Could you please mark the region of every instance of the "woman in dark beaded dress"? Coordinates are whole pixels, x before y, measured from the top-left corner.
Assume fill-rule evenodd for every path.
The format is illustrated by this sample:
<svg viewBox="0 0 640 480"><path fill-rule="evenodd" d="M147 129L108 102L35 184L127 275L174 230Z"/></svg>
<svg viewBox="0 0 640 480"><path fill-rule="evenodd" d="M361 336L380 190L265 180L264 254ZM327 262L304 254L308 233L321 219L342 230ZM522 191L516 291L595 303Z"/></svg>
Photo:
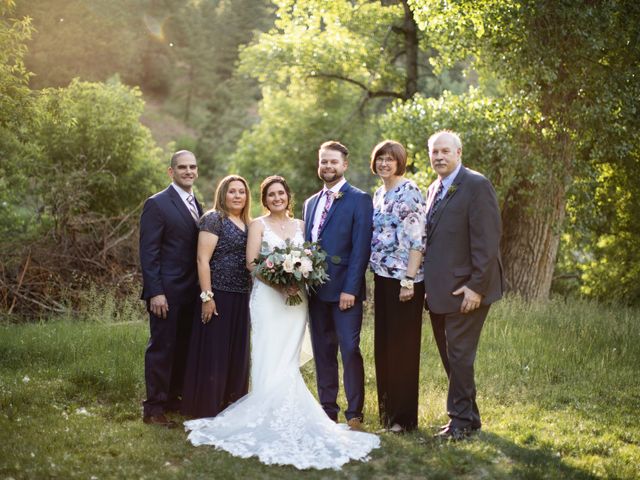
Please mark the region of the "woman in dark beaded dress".
<svg viewBox="0 0 640 480"><path fill-rule="evenodd" d="M185 415L197 418L214 416L247 393L249 373L249 295L251 287L251 278L246 266L247 225L250 221L250 194L246 180L240 176L230 175L221 180L216 190L214 207L200 218L197 256L198 274L202 294L193 323L186 368L181 411Z"/></svg>

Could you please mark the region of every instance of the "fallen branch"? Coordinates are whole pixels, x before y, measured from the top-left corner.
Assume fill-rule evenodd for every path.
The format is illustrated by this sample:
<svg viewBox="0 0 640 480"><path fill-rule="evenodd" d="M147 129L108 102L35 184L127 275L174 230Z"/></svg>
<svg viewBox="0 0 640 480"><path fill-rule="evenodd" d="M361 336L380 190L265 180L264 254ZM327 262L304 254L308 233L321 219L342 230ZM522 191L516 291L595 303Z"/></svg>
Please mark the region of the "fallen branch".
<svg viewBox="0 0 640 480"><path fill-rule="evenodd" d="M31 251L29 250L27 258L23 269L19 277L18 284L16 288L16 293L20 289L23 283L25 275L30 263L31 259ZM12 313L17 301L17 297L14 292L13 299L11 305L8 310L9 315Z"/></svg>
<svg viewBox="0 0 640 480"><path fill-rule="evenodd" d="M66 311L65 306L57 302L49 299L55 306L48 305L37 300L38 299L28 297L28 296L16 291L9 286L8 287L9 290L14 297L18 297L24 300L35 304L47 310L59 313L62 313Z"/></svg>

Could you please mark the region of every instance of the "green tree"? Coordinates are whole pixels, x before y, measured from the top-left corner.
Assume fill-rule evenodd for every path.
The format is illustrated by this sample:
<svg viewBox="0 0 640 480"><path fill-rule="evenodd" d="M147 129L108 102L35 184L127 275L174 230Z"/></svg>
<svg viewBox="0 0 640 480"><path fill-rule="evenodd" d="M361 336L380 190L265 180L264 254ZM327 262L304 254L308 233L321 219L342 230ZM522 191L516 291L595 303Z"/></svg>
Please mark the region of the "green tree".
<svg viewBox="0 0 640 480"><path fill-rule="evenodd" d="M375 180L367 168L370 149L381 139L376 117L384 112L393 99L405 101L420 91L427 96L439 94L443 90L445 81L453 88L461 91L464 80L456 77L458 67L436 78L428 61L431 51L424 36L418 29L411 9L406 1L373 2L364 0L324 2L319 0L277 1L276 23L274 28L258 37L257 41L241 53L240 71L257 79L261 86L260 122L241 138L235 158L236 167L256 180L266 173L284 173L291 177L293 188L304 197L317 188L318 182L313 174L318 144L330 138L336 138L346 143L352 151L352 165L348 177L361 187L370 188Z"/></svg>
<svg viewBox="0 0 640 480"><path fill-rule="evenodd" d="M216 71L215 53L217 49L215 45L215 33L218 29L216 9L220 3L216 0L185 4L168 18L166 24L166 36L171 46L174 82L172 93L173 101L179 100L180 104L179 111L185 123L193 125L193 111L202 104L202 99L207 99L220 81Z"/></svg>
<svg viewBox="0 0 640 480"><path fill-rule="evenodd" d="M204 47L212 54L211 65L213 72L211 85L199 100L205 111L200 127L200 136L196 150L199 159L206 168L209 175L213 178L228 174L230 166L230 159L243 132L256 123L256 112L260 94L256 81L243 73L238 73L236 68L240 50L251 41L256 33L271 28L275 19L272 2L268 0L221 0L216 3L214 28L210 29Z"/></svg>
<svg viewBox="0 0 640 480"><path fill-rule="evenodd" d="M277 25L241 54L240 71L256 78L261 86L260 122L241 138L235 164L251 177L274 172L291 174L296 189L306 195L316 182L309 173L318 141L334 136L355 144L355 159L365 159L369 149L363 139L390 136L406 140L415 160L414 170L426 169L425 138L437 128L452 128L464 132L466 163L487 172L499 189L504 224L503 255L508 287L530 299L547 297L552 282L561 233L566 224L567 200L595 194L604 164L616 165L615 171L636 174L637 142L631 132L638 131L638 28L638 5L630 1L579 2L471 0L442 3L437 0L327 2L277 1ZM443 91L446 82L455 88L438 101L429 101ZM462 66L466 68L457 85L449 77ZM465 93L458 87L477 82L479 88ZM588 176L579 192L574 182ZM588 221L594 225L602 221L598 215ZM421 28L411 29L412 22Z"/></svg>
<svg viewBox="0 0 640 480"><path fill-rule="evenodd" d="M640 146L635 138L636 147L630 152L617 152L624 155L621 160L613 151L608 161L598 161L590 174L576 180L570 192L568 203L568 226L561 242L561 257L557 277L567 279L584 294L602 300L640 305L640 214L640 186L637 180L640 176ZM615 152L620 145L614 144L611 148ZM622 159L625 165L620 165Z"/></svg>
<svg viewBox="0 0 640 480"><path fill-rule="evenodd" d="M37 101L43 116L33 138L40 147L35 189L41 202L41 207L55 219L58 234L62 233L74 218L87 213L105 216L121 215L131 210L163 184L165 165L160 159L161 151L155 146L149 131L138 122L144 106L139 89L127 87L115 80L105 84L82 82L74 80L69 87L61 89L45 89Z"/></svg>
<svg viewBox="0 0 640 480"><path fill-rule="evenodd" d="M24 64L24 57L26 53L26 44L32 32L30 18L13 18L13 0L0 0L0 80L0 157L2 161L0 165L0 241L27 232L30 217L27 193L28 188L31 158L33 154L33 147L29 142L30 121L34 118L33 98L28 87L30 75Z"/></svg>
<svg viewBox="0 0 640 480"><path fill-rule="evenodd" d="M481 81L498 85L499 101L506 106L510 104L499 98L509 98L519 106L520 111L504 140L511 143L512 155L501 161L516 164L512 175L500 185L503 199L502 212L504 230L502 248L506 276L509 287L529 298L545 298L549 293L570 190L574 180L585 175L594 175L589 183L593 189L602 171L600 165L613 164L616 171L637 172L638 144L633 132L640 127L636 109L640 91L640 57L638 48L640 7L635 1L563 2L540 0L510 1L460 1L443 3L436 0L412 0L412 5L419 23L438 47L437 65L445 66L464 59L471 62L480 74ZM489 157L500 154L500 148L476 135L479 144L471 147Z"/></svg>

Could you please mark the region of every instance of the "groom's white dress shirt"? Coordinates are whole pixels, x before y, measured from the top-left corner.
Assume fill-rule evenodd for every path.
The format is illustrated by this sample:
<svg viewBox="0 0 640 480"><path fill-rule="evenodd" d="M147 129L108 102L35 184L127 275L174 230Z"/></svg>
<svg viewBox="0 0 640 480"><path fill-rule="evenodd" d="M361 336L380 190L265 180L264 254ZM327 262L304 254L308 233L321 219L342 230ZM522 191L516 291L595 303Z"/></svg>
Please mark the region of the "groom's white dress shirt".
<svg viewBox="0 0 640 480"><path fill-rule="evenodd" d="M334 195L339 192L342 187L346 182L346 179L343 177L339 182L329 189L325 186L324 186L319 198L315 211L312 230L311 235L314 242L318 240L318 231L320 224L320 220L327 201L326 191L330 190Z"/></svg>

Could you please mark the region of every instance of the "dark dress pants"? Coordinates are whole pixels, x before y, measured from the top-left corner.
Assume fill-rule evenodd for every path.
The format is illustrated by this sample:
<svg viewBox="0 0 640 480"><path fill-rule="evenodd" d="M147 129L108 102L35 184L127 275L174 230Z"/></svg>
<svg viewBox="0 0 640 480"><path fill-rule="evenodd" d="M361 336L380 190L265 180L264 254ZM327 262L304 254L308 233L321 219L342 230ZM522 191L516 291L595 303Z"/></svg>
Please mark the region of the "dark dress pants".
<svg viewBox="0 0 640 480"><path fill-rule="evenodd" d="M456 428L471 428L476 429L481 427L481 420L479 411L476 401L476 388L474 376L474 364L481 331L489 310L489 306L482 306L472 312L465 314L459 312L448 314L436 314L429 312L435 339L443 365L449 380L449 385L447 399L447 412L450 419L449 425Z"/></svg>
<svg viewBox="0 0 640 480"><path fill-rule="evenodd" d="M347 420L354 418L363 418L362 412L364 401L364 372L363 361L360 349L360 333L362 322L363 306L361 300L357 299L353 307L343 311L339 310L337 302L324 302L313 296L309 300L310 326L313 351L316 367L318 393L321 405L330 418L337 422L339 409L337 402L339 379L337 354L339 346L343 365L343 381L348 405L345 414Z"/></svg>
<svg viewBox="0 0 640 480"><path fill-rule="evenodd" d="M406 430L416 429L418 421L419 372L422 317L424 297L424 282L414 283L414 295L411 300L404 302L399 301L400 284L398 280L375 275L374 303L375 323L375 359L379 412L382 424L387 428L397 423Z"/></svg>
<svg viewBox="0 0 640 480"><path fill-rule="evenodd" d="M159 318L150 312L150 337L145 354L145 378L147 397L143 404L144 416L158 415L168 411L179 411L183 384L187 352L193 316L196 304L195 300L185 304L171 303L166 319ZM149 304L147 300L147 309Z"/></svg>

